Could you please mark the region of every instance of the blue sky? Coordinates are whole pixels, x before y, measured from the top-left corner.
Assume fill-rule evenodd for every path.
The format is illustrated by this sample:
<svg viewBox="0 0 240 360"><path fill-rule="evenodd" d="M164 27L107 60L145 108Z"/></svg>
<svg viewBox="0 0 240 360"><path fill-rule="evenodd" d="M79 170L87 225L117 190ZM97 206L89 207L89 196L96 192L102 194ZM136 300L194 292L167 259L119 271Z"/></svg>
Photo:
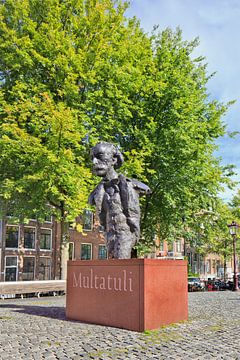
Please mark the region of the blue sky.
<svg viewBox="0 0 240 360"><path fill-rule="evenodd" d="M154 25L159 25L160 31L168 27L174 29L178 26L183 30L183 39L190 40L196 37L200 38L200 44L197 50L198 54L205 56L208 64L208 74L216 72L216 75L208 82L208 90L211 97L222 102L227 102L231 100L237 100L231 107L222 121L227 124L227 131L240 131L240 47L239 43L240 25L240 0L130 0L130 7L127 13L130 17L134 15L141 21L141 27L146 31L150 33ZM240 182L240 135L237 135L235 139L223 138L218 142L220 147L217 155L222 157L222 164L235 164L237 175L233 178ZM221 196L228 202L233 194L233 193L227 189Z"/></svg>

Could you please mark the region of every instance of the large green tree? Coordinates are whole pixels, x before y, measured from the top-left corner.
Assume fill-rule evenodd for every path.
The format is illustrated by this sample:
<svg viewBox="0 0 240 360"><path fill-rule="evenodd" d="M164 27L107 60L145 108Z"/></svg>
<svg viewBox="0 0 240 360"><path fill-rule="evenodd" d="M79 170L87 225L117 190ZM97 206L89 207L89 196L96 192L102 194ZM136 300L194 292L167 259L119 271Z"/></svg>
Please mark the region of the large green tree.
<svg viewBox="0 0 240 360"><path fill-rule="evenodd" d="M125 18L126 3L119 0L7 0L0 3L0 87L1 105L0 122L0 186L1 196L17 215L34 211L39 217L45 210L46 204L54 206L63 221L78 215L86 205L87 193L93 185L89 169L88 154L89 148L99 140L112 141L120 146L125 155L126 162L123 169L127 175L149 183L153 194L142 202L142 226L145 240L152 240L157 230L162 238L168 238L175 232L180 233L184 227L192 228L195 213L204 208L209 208L215 200L222 182L226 181L228 175L214 155L215 140L226 131L221 119L228 106L209 99L206 88L208 77L204 58L194 58L193 53L198 41L183 41L181 31L167 29L159 34L156 28L151 36L145 34L137 20Z"/></svg>

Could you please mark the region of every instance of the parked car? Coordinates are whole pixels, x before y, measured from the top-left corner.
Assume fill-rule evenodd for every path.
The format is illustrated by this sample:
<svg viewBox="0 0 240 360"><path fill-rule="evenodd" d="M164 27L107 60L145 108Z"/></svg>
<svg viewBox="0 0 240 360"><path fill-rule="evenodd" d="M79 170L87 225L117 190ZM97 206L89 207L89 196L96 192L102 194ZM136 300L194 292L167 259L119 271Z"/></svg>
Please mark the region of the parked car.
<svg viewBox="0 0 240 360"><path fill-rule="evenodd" d="M217 291L232 290L232 288L233 286L231 281L226 282L222 280L208 280L206 286L207 290L210 291Z"/></svg>
<svg viewBox="0 0 240 360"><path fill-rule="evenodd" d="M193 277L188 277L188 290L189 292L196 291L204 291L205 289L204 283L199 279L201 278Z"/></svg>

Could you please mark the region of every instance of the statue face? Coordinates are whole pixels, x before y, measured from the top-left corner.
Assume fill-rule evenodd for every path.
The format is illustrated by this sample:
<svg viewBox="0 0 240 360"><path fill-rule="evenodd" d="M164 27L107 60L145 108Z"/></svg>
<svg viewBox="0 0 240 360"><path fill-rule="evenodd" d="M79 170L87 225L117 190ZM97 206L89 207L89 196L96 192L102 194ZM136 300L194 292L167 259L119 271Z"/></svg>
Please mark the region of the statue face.
<svg viewBox="0 0 240 360"><path fill-rule="evenodd" d="M97 144L92 150L92 152L93 172L98 176L105 177L110 174L113 170L114 168L114 164L115 164L117 160L114 156L113 154L113 150L111 146L106 144Z"/></svg>

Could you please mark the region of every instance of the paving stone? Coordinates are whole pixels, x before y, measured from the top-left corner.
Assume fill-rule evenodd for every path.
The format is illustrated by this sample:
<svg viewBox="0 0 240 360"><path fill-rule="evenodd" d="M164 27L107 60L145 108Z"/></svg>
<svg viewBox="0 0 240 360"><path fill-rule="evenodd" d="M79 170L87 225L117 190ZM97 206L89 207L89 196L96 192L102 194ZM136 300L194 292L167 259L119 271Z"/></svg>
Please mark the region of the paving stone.
<svg viewBox="0 0 240 360"><path fill-rule="evenodd" d="M65 297L60 297L13 299L0 300L0 360L77 360L84 359L109 360L113 359L120 360L167 360L209 360L213 359L222 360L240 360L239 342L240 326L240 292L221 292L189 293L189 321L162 328L150 334L144 334L125 330L90 324L84 324L79 322L67 321L65 317Z"/></svg>

